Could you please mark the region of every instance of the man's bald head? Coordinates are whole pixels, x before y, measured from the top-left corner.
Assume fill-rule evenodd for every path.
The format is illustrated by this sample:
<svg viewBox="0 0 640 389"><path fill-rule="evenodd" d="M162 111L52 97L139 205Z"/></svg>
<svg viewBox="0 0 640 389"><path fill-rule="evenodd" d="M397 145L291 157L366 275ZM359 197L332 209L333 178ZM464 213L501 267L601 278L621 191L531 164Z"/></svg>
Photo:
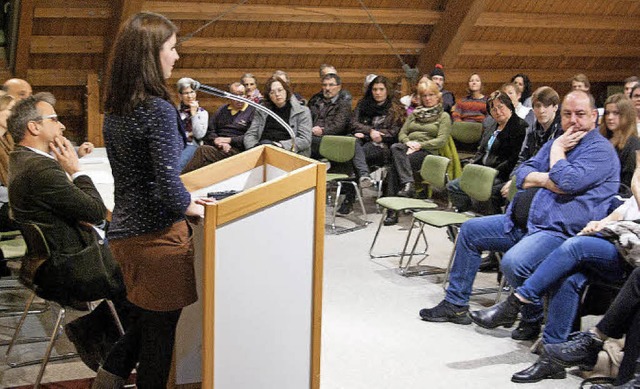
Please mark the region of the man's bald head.
<svg viewBox="0 0 640 389"><path fill-rule="evenodd" d="M577 131L590 131L596 127L597 111L594 98L591 94L581 90L574 90L566 95L563 100L561 110L562 126L565 131L572 127Z"/></svg>
<svg viewBox="0 0 640 389"><path fill-rule="evenodd" d="M3 85L3 89L7 94L12 96L18 101L23 99L32 95L32 89L30 84L26 81L22 79L17 78L13 78L6 81Z"/></svg>

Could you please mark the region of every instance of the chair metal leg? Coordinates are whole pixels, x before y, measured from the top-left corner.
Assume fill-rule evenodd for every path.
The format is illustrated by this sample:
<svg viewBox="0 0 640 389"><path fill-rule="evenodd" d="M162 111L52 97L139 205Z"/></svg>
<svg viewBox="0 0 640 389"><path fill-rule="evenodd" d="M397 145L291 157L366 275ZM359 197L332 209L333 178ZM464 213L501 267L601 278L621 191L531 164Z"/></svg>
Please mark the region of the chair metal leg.
<svg viewBox="0 0 640 389"><path fill-rule="evenodd" d="M29 312L29 310L36 296L35 292L32 292L26 303L24 311L21 316L18 323L11 340L8 345L7 349L4 356L8 359L11 351L21 331L23 325Z"/></svg>
<svg viewBox="0 0 640 389"><path fill-rule="evenodd" d="M34 385L34 389L39 388L42 379L52 351L55 341L57 338L58 334L62 329L62 322L66 314L66 310L61 306L52 332L51 337L43 358L39 372Z"/></svg>
<svg viewBox="0 0 640 389"><path fill-rule="evenodd" d="M365 225L369 224L369 223L367 219L367 215L361 193L357 183L353 181L351 181L347 182L353 185L356 195L361 207L363 219L364 221L363 225Z"/></svg>
<svg viewBox="0 0 640 389"><path fill-rule="evenodd" d="M386 208L382 208L383 212L378 227L371 245L369 251L369 255L371 259L379 258L400 257L406 254L407 241L405 239L405 244L402 251L389 253L379 254L374 254L373 251L386 216L385 213ZM426 255L428 247L428 243L426 237L423 230L421 230L421 234L423 238L425 244L425 248L422 252L414 254L421 255ZM415 219L412 220L411 228L413 228L414 221Z"/></svg>
<svg viewBox="0 0 640 389"><path fill-rule="evenodd" d="M109 308L115 323L121 336L124 335L125 331L122 324L116 309L112 301L110 300L106 300L107 304Z"/></svg>
<svg viewBox="0 0 640 389"><path fill-rule="evenodd" d="M448 285L450 274L452 267L455 255L458 236L457 230L453 229L451 229L448 231L450 235L451 234L454 240L453 241L454 246L451 253L450 257L449 262L446 269L442 285L444 290L446 291Z"/></svg>
<svg viewBox="0 0 640 389"><path fill-rule="evenodd" d="M336 231L335 230L336 228L335 224L336 214L338 207L338 202L340 194L341 194L342 184L341 182L337 182L337 189L335 199L334 207L333 207L331 224L332 230Z"/></svg>

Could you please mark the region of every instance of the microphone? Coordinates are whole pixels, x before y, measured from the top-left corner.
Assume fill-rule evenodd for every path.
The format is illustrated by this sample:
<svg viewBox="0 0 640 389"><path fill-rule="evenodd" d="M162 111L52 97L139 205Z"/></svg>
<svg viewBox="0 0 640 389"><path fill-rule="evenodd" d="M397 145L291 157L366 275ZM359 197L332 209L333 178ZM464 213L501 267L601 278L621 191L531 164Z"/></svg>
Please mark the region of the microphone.
<svg viewBox="0 0 640 389"><path fill-rule="evenodd" d="M256 103L252 100L233 94L199 82L197 80L193 80L195 84L195 89L214 96L244 102L257 109L265 113L273 118L285 128L291 138L292 143L291 150L292 152L296 152L295 141L296 134L286 121L285 121L272 111L264 106Z"/></svg>

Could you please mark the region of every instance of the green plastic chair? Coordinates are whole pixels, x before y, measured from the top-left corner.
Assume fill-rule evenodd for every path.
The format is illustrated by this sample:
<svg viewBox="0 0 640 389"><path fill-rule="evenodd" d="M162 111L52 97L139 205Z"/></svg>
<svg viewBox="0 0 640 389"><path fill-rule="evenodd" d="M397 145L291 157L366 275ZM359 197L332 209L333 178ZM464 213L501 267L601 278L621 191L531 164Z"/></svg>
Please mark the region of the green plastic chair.
<svg viewBox="0 0 640 389"><path fill-rule="evenodd" d="M483 128L481 123L473 122L453 122L451 132L452 138L458 143L469 146L469 150L475 150L482 137ZM474 152L461 152L459 149L460 158L466 158L474 155ZM466 150L468 148L462 147Z"/></svg>
<svg viewBox="0 0 640 389"><path fill-rule="evenodd" d="M477 201L486 201L490 199L494 180L498 172L492 168L475 164L471 164L464 167L460 179L460 185L463 191L473 199ZM459 213L450 211L434 210L414 213L413 218L409 233L410 235L415 222L419 227L419 234L424 234L425 225L438 228L446 228L449 237L453 242L455 247L460 224L476 216L470 213ZM449 263L446 269L441 269L437 268L432 270L422 271L411 268L411 264L418 241L417 237L412 249L409 253L406 265L403 266L405 254L400 258L400 273L406 276L415 275L445 274L445 284L446 284L453 260L454 252L452 251Z"/></svg>
<svg viewBox="0 0 640 389"><path fill-rule="evenodd" d="M434 209L438 207L436 204L428 200L400 197L383 197L376 200L377 205L382 209L382 215L375 235L369 250L370 259L402 256L405 251L409 241L411 230L406 240L402 251L383 254L374 254L374 248L385 219L385 210L391 210L396 212L407 211L415 212L421 210ZM436 188L445 188L447 181L447 171L450 161L449 159L441 156L431 155L427 155L423 161L421 168L421 174L424 183ZM427 243L426 237L422 235L426 246ZM420 254L426 254L426 249Z"/></svg>
<svg viewBox="0 0 640 389"><path fill-rule="evenodd" d="M351 161L354 157L355 153L355 146L356 138L348 136L340 136L326 135L321 137L321 142L319 148L319 152L321 156L331 162L343 163ZM335 222L338 205L338 200L341 193L343 184L352 185L354 189L362 211L362 215L365 221L356 227L360 228L367 225L366 216L367 216L364 204L358 183L352 179L346 174L328 172L326 175L326 182L337 185L335 200L332 213L331 226L332 230L336 230Z"/></svg>

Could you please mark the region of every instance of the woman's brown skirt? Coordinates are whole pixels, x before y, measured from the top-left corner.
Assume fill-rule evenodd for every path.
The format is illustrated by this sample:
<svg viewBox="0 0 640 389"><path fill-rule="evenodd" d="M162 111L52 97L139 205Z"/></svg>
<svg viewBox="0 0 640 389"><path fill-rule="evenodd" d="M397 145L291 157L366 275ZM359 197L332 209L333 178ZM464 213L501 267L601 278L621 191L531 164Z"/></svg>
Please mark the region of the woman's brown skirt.
<svg viewBox="0 0 640 389"><path fill-rule="evenodd" d="M171 226L162 230L128 238L114 239L109 240L109 245L114 257L120 265L122 270L126 287L128 300L142 308L155 311L170 311L179 309L197 301L197 294L195 281L193 237L189 226L185 220L175 223Z"/></svg>

